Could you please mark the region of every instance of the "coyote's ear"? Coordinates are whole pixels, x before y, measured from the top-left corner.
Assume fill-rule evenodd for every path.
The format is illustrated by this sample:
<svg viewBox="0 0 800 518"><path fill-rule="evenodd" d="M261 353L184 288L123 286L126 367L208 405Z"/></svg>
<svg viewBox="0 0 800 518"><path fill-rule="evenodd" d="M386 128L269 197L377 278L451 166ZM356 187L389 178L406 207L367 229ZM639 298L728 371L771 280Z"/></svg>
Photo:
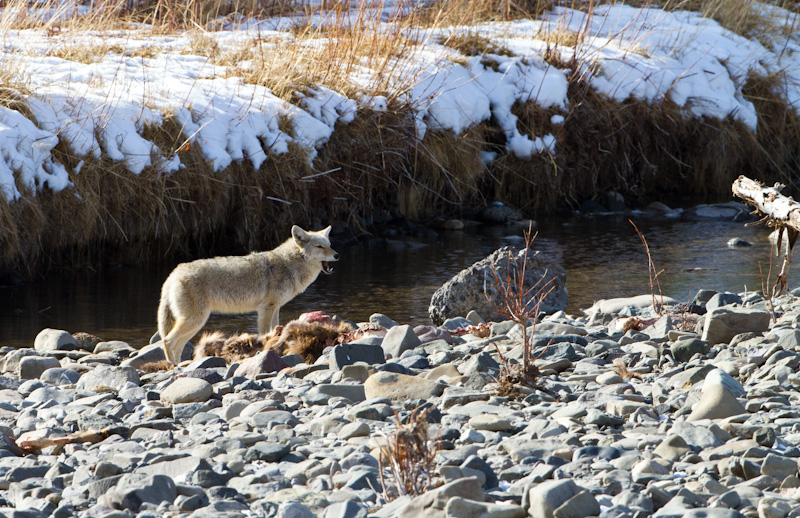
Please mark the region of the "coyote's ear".
<svg viewBox="0 0 800 518"><path fill-rule="evenodd" d="M321 231L325 237L329 237L331 230L332 227L329 224L329 226Z"/></svg>
<svg viewBox="0 0 800 518"><path fill-rule="evenodd" d="M308 233L298 226L297 225L293 225L291 232L294 239L298 244L302 244L306 243L309 239Z"/></svg>

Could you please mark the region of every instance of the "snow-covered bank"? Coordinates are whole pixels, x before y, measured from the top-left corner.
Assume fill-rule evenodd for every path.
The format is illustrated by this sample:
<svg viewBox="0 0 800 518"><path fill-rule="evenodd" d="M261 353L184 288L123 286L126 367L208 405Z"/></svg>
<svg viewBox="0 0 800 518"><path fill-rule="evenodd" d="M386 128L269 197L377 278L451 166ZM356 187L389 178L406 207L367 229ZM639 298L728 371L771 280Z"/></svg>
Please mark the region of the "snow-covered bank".
<svg viewBox="0 0 800 518"><path fill-rule="evenodd" d="M364 91L361 97L352 100L322 85L304 90L301 102L293 105L273 95L267 87L245 83L235 72L249 67L247 58L232 66L217 66L206 56L191 54L191 35L146 36L146 30L77 35L25 30L5 33L3 67L17 72L26 84L33 123L15 110L3 109L0 118L3 137L0 141L0 184L6 201L14 202L27 190L69 188L80 168L67 169L52 157L51 151L60 139L77 158L104 155L136 174L150 166L167 175L183 166L175 149L162 149L141 136L144 126L161 124L164 116L174 116L181 126L186 145L197 145L216 172L236 161L246 160L257 171L267 156L285 154L291 142L307 150L309 161L329 138L337 123L350 123L359 108L381 109L386 101L373 90L381 71L358 67L349 80ZM413 108L418 138L423 139L427 130L447 130L460 135L474 125L494 118L505 134L505 148L517 158L528 159L535 153L558 153L558 140L552 133L530 134L521 129L511 107L528 101L569 114L567 91L570 72L545 59L555 53L580 66L580 77L596 91L616 101L635 99L653 103L668 99L686 110L686 117L733 118L758 131L758 113L741 92L750 74L782 74L782 98L800 111L800 42L795 32L773 35L770 47L735 34L697 13L618 5L601 5L589 14L560 7L540 20L521 20L463 27L403 29L404 35L417 43L407 54L397 57L388 82L395 91L384 92ZM292 24L273 19L207 35L221 50L270 40L281 46L290 35ZM489 39L503 52L466 56L442 43L462 34ZM89 63L73 60L62 48L93 47L97 53ZM764 5L787 28L796 23L797 14ZM574 34L573 45L553 45L555 34ZM304 44L325 44L323 37Z"/></svg>
<svg viewBox="0 0 800 518"><path fill-rule="evenodd" d="M161 243L158 254L205 246L202 241L212 234L227 236L225 245L245 249L266 244L289 223L325 224L338 218L351 222L370 211L393 211L410 218L465 209L499 199L530 213L578 204L608 191L619 191L632 201L660 199L663 193L719 196L741 172L769 181L786 178L800 161L800 63L795 13L763 5L762 12L774 15L773 32L747 39L696 13L615 5L599 6L589 13L559 7L541 17L461 26L415 25L397 15L397 6L363 7L331 15L243 21L218 32L163 32L146 28L106 31L5 30L0 64L6 88L0 95L0 221L7 222L0 236L0 271L34 270L37 263L59 264L101 253L98 242L110 246Z"/></svg>

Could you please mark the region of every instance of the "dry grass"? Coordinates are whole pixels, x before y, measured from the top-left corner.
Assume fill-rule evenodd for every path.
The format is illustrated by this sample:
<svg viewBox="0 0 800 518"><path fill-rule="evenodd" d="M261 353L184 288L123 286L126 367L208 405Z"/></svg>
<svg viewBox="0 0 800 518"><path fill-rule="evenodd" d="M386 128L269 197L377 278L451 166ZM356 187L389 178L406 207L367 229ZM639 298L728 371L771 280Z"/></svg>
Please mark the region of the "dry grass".
<svg viewBox="0 0 800 518"><path fill-rule="evenodd" d="M50 49L47 53L48 56L57 57L66 60L87 64L100 62L109 53L123 54L125 50L120 44L84 44L64 43Z"/></svg>
<svg viewBox="0 0 800 518"><path fill-rule="evenodd" d="M380 447L381 480L387 500L392 500L402 495L418 496L435 487L438 448L437 441L429 435L429 427L427 419L428 411L414 409L404 422L396 415L396 430L386 441L385 446ZM384 469L388 469L391 488L384 478Z"/></svg>
<svg viewBox="0 0 800 518"><path fill-rule="evenodd" d="M789 37L798 27L782 24L783 20L777 20L766 13L757 0L667 0L663 2L663 8L671 10L688 10L701 12L704 17L713 19L732 32L747 37L756 38L767 44L777 33ZM800 4L793 0L778 0L774 5L795 13L800 12Z"/></svg>
<svg viewBox="0 0 800 518"><path fill-rule="evenodd" d="M494 41L486 37L476 33L455 32L446 38L442 38L441 44L452 48L465 56L474 56L488 54L493 54L505 56L512 56L511 51L504 47L499 45Z"/></svg>
<svg viewBox="0 0 800 518"><path fill-rule="evenodd" d="M552 9L556 3L552 0L461 0L457 1L439 0L432 3L420 13L420 18L423 23L437 26L474 25L479 23L491 21L512 20L522 18L537 18L547 11Z"/></svg>
<svg viewBox="0 0 800 518"><path fill-rule="evenodd" d="M294 93L318 84L352 97L364 94L396 97L413 84L413 76L400 83L395 82L403 62L397 58L410 54L418 43L407 34L414 31L413 17L403 17L401 3L390 17L389 23L382 23L381 17L366 9L357 12L355 16L342 8L327 13L318 24L295 27L292 38L274 41L256 41L252 51L252 64L237 71L246 82L266 86L276 95L290 101ZM354 81L353 75L362 73L369 69L373 82L367 89Z"/></svg>

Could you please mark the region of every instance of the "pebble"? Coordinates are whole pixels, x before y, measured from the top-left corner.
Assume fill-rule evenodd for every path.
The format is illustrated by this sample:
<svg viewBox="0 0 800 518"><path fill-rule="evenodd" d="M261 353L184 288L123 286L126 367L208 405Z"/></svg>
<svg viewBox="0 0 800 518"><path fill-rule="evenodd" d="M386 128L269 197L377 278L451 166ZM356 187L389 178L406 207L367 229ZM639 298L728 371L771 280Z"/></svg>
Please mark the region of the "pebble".
<svg viewBox="0 0 800 518"><path fill-rule="evenodd" d="M537 379L539 388L522 387L518 398L496 392L503 362L521 362L521 328L510 322L492 322L492 339L452 335L438 326L412 328L376 313L371 320L390 330L385 337L358 344L337 345L315 366L258 368L242 377L214 358L160 373L144 373L128 344L97 339L80 351L70 349L69 332L47 331L40 347L4 352L0 392L0 514L89 518L133 516L336 518L472 518L672 517L761 518L800 516L800 349L800 334L792 327L800 310L800 298L789 294L776 300L778 322L763 321L764 308L751 296L710 292L698 294L694 304L710 306L697 332L684 330L679 319L662 315L643 331L620 333L613 322L631 314L650 319L647 307L618 302L597 305L590 320L561 312L543 318L532 335L536 358L547 371ZM386 500L400 493L385 452L398 427L408 427L416 409L418 431L427 428L432 482L421 494ZM109 436L94 445L77 443L29 453L20 450L26 438L53 437L108 429ZM447 322L452 329L483 320L473 314ZM424 473L415 473L413 480L424 486Z"/></svg>
<svg viewBox="0 0 800 518"><path fill-rule="evenodd" d="M206 381L196 378L178 378L165 389L161 394L161 401L166 405L171 405L183 403L206 402L213 392L213 387Z"/></svg>

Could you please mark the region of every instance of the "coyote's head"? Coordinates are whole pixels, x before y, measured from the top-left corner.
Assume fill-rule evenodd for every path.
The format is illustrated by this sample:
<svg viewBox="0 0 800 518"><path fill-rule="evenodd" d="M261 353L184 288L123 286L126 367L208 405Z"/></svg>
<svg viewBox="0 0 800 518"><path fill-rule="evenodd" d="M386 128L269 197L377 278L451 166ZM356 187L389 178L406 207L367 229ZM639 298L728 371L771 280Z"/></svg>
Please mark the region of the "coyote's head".
<svg viewBox="0 0 800 518"><path fill-rule="evenodd" d="M322 230L314 232L308 232L296 225L292 227L292 236L296 244L303 252L308 261L320 261L322 272L329 274L333 272L333 268L329 264L329 262L337 261L340 255L330 247L329 235L331 230L330 226Z"/></svg>

